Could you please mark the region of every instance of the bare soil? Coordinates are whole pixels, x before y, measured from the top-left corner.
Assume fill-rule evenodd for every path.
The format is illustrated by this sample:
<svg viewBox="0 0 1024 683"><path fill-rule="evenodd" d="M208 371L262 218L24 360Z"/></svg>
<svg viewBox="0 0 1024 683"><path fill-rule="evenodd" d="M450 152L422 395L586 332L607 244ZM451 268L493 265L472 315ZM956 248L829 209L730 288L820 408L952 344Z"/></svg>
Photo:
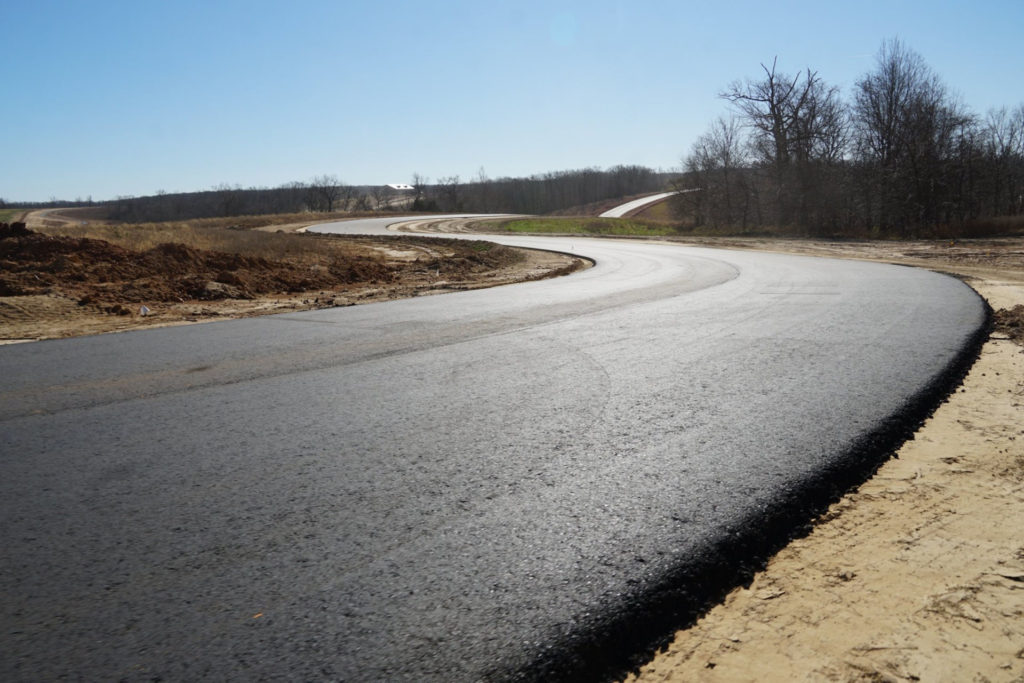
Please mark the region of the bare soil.
<svg viewBox="0 0 1024 683"><path fill-rule="evenodd" d="M208 229L191 236L192 243L220 245L222 249L204 249L176 242L164 242L135 250L100 238L63 236L62 231L82 232L77 221L59 221L48 214L48 234L8 226L0 227L0 343L34 340L345 305L500 285L566 274L586 265L583 260L557 254L510 248L484 241L472 242L405 236L368 238ZM153 238L108 226L89 227L90 231L134 244ZM281 254L277 259L256 254Z"/></svg>

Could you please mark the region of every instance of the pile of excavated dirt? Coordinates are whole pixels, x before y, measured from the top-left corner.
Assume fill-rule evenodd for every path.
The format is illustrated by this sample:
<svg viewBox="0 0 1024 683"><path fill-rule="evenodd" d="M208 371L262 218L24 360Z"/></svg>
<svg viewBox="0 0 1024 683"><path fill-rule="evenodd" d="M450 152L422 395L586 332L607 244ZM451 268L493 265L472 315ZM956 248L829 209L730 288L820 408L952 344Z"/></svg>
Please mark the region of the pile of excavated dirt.
<svg viewBox="0 0 1024 683"><path fill-rule="evenodd" d="M0 296L34 295L59 290L65 295L76 297L82 305L98 302L127 303L164 302L192 300L250 299L263 294L304 292L357 284L388 284L401 278L406 270L455 277L503 266L523 258L511 249L495 246L485 251L469 248L464 243L444 244L448 252L457 246L463 252L443 255L429 252L418 259L389 261L382 256L335 255L324 265L281 261L217 251L200 250L176 243L165 243L139 253L102 240L44 235L27 230L21 223L0 227Z"/></svg>
<svg viewBox="0 0 1024 683"><path fill-rule="evenodd" d="M164 302L189 300L250 299L263 293L299 292L358 282L390 282L396 275L382 262L366 259L333 263L326 268L314 269L297 264L221 252L196 250L181 244L166 243L142 252L134 252L102 240L44 235L9 226L0 235L0 297L43 294L57 290L84 305L96 303L117 306L128 303Z"/></svg>
<svg viewBox="0 0 1024 683"><path fill-rule="evenodd" d="M1000 309L994 312L994 331L999 334L1004 334L1011 340L1024 345L1024 305L1019 304L1009 309Z"/></svg>
<svg viewBox="0 0 1024 683"><path fill-rule="evenodd" d="M100 239L36 233L20 223L0 224L0 344L138 328L345 305L498 285L557 276L586 266L582 260L562 255L510 248L488 242L401 236L373 237L356 236L294 235L286 246L267 233L265 250L279 247L283 253L293 247L293 255L274 258L196 248L175 242L137 251ZM252 248L252 239L242 245Z"/></svg>

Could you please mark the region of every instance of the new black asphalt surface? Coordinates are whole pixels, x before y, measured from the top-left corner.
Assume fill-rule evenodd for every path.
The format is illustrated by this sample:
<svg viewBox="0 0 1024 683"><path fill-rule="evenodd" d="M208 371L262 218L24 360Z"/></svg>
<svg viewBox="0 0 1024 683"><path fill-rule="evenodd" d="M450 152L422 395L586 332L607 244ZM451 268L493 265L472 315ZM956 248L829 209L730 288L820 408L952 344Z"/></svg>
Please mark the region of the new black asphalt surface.
<svg viewBox="0 0 1024 683"><path fill-rule="evenodd" d="M829 494L866 472L929 406L963 365L986 322L985 305L968 287L950 277L896 266L627 242L549 239L540 243L593 257L597 267L555 280L365 306L0 347L0 680L457 680L605 676L663 629L682 621L796 528Z"/></svg>

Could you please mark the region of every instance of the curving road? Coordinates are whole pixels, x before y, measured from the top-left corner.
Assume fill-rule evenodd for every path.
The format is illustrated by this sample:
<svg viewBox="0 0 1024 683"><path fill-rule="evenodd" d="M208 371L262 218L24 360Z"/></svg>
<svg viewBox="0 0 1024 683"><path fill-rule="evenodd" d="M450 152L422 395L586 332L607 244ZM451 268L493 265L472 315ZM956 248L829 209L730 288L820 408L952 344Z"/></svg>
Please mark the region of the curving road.
<svg viewBox="0 0 1024 683"><path fill-rule="evenodd" d="M0 529L4 543L0 580L0 678L10 681L60 678L125 679L455 680L576 677L602 674L748 570L743 561L768 552L838 485L864 473L963 363L987 315L980 299L959 281L929 272L878 264L603 240L502 237L502 242L570 251L595 259L595 267L562 279L386 303L0 348ZM319 230L384 230L386 225L351 222Z"/></svg>
<svg viewBox="0 0 1024 683"><path fill-rule="evenodd" d="M605 218L614 217L623 217L628 213L654 203L661 201L679 192L673 191L661 193L640 198L620 205L601 213L599 217ZM694 190L685 190L688 192Z"/></svg>

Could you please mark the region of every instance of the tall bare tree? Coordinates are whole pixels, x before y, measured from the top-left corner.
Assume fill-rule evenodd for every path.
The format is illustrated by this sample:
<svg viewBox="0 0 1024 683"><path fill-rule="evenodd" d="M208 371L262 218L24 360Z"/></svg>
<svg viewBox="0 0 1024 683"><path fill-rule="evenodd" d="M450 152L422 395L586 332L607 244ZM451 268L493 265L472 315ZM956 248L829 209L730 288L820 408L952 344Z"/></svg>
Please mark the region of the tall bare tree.
<svg viewBox="0 0 1024 683"><path fill-rule="evenodd" d="M462 195L459 175L455 175L438 179L438 188L439 205L442 211L458 211L462 209Z"/></svg>
<svg viewBox="0 0 1024 683"><path fill-rule="evenodd" d="M374 209L377 211L387 210L391 208L391 203L394 196L394 191L387 185L376 186L371 189L371 194L374 201Z"/></svg>
<svg viewBox="0 0 1024 683"><path fill-rule="evenodd" d="M437 201L430 196L430 191L429 178L418 173L414 173L411 184L414 189L414 196L411 209L415 211L424 211L437 210Z"/></svg>
<svg viewBox="0 0 1024 683"><path fill-rule="evenodd" d="M987 174L985 180L988 209L994 215L1013 215L1024 213L1024 103L1012 110L1005 107L988 112L983 132L984 140L984 152Z"/></svg>
<svg viewBox="0 0 1024 683"><path fill-rule="evenodd" d="M815 186L827 176L819 172L820 164L835 164L844 157L847 140L847 117L836 87L826 85L817 73L809 69L793 77L777 72L777 58L770 67L760 64L765 76L760 80L735 81L719 96L729 102L745 124L752 132L752 145L759 163L772 170L773 221L780 227L796 224L806 228L819 219L810 199L820 190Z"/></svg>
<svg viewBox="0 0 1024 683"><path fill-rule="evenodd" d="M220 216L235 216L240 214L244 205L243 189L239 185L232 186L227 183L223 183L213 188L217 195L220 208Z"/></svg>
<svg viewBox="0 0 1024 683"><path fill-rule="evenodd" d="M855 84L853 112L856 129L857 151L861 160L873 169L871 193L877 195L877 211L868 212L883 228L905 233L921 225L935 225L957 213L963 215L963 196L959 194L960 184L956 180L966 159L963 142L973 124L973 117L950 96L938 76L933 73L920 55L893 39L883 43L876 59L876 68Z"/></svg>
<svg viewBox="0 0 1024 683"><path fill-rule="evenodd" d="M324 174L313 178L309 184L310 195L313 199L315 206L310 208L325 212L332 212L335 207L335 203L341 195L340 182L336 176Z"/></svg>
<svg viewBox="0 0 1024 683"><path fill-rule="evenodd" d="M698 225L706 224L715 227L739 225L745 228L749 219L750 197L743 173L750 174L746 168L749 164L740 124L736 118L724 119L719 117L706 132L698 138L683 165L688 175L686 188L698 191L677 194L674 201L683 214L689 213Z"/></svg>

